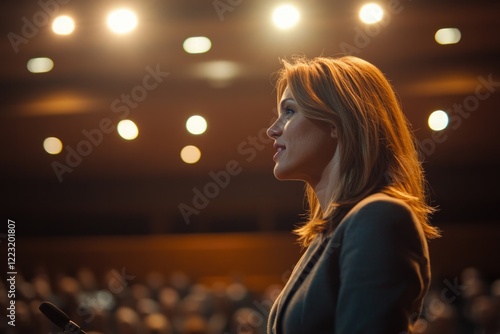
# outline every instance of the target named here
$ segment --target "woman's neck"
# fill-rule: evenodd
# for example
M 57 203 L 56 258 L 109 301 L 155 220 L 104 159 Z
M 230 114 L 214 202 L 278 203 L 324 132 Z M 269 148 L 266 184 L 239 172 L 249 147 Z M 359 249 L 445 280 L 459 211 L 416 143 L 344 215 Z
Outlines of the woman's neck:
M 314 191 L 321 207 L 322 212 L 325 213 L 330 205 L 331 200 L 334 190 L 338 183 L 339 163 L 339 154 L 338 150 L 337 150 L 331 160 L 325 168 L 321 176 L 318 181 L 310 185 Z

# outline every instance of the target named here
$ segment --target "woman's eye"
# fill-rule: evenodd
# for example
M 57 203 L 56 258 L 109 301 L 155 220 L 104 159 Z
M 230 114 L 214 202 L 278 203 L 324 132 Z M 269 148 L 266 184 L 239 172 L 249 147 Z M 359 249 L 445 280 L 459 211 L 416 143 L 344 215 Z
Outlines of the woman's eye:
M 290 116 L 294 114 L 294 110 L 290 108 L 286 108 L 284 111 L 284 112 L 286 116 Z

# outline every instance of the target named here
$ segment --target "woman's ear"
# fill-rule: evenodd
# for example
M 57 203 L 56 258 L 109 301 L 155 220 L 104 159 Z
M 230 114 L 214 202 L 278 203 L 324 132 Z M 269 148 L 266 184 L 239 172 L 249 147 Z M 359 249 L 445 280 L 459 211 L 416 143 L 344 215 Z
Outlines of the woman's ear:
M 337 127 L 334 125 L 332 125 L 331 128 L 331 132 L 330 134 L 332 138 L 337 140 L 338 139 L 337 132 Z

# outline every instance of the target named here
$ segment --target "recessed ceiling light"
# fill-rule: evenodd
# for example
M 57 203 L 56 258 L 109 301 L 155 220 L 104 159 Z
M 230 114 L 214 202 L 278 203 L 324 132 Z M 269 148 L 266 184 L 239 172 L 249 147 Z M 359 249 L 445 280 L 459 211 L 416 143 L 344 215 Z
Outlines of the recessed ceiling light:
M 30 72 L 33 73 L 45 73 L 51 71 L 54 66 L 54 63 L 50 58 L 46 57 L 40 57 L 38 58 L 34 58 L 30 59 L 27 63 L 27 67 Z
M 119 9 L 112 12 L 108 15 L 107 22 L 109 28 L 114 32 L 118 34 L 125 34 L 130 32 L 136 28 L 137 24 L 137 17 L 135 13 L 128 9 Z
M 455 28 L 442 28 L 444 29 L 439 29 L 435 34 L 435 38 L 436 42 L 442 45 L 453 44 L 455 44 L 459 42 L 461 38 L 461 33 L 459 29 Z
M 206 53 L 207 52 L 211 49 L 212 44 L 209 38 L 202 36 L 198 36 L 196 37 L 190 37 L 185 40 L 183 44 L 183 48 L 187 53 L 194 54 Z

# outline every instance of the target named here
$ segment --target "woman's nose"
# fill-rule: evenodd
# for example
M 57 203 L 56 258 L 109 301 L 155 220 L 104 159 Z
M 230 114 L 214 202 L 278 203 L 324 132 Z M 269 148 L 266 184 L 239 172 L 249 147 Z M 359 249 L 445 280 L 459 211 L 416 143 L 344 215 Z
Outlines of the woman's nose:
M 272 139 L 274 139 L 280 135 L 281 135 L 281 131 L 280 128 L 277 123 L 278 123 L 278 120 L 276 120 L 267 130 L 266 132 L 268 136 Z

